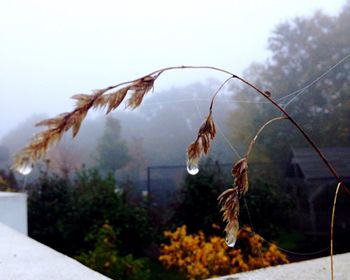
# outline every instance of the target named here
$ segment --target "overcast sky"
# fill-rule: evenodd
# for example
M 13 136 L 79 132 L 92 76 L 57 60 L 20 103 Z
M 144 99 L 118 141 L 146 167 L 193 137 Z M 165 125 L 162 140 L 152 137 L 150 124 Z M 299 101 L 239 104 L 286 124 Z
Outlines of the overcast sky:
M 267 39 L 277 24 L 297 16 L 311 16 L 318 8 L 329 14 L 337 14 L 346 0 L 294 0 L 290 1 L 272 0 L 216 1 L 192 0 L 161 1 L 73 0 L 50 1 L 46 0 L 0 0 L 0 92 L 1 100 L 0 117 L 0 137 L 32 114 L 46 113 L 53 117 L 57 114 L 72 109 L 73 102 L 70 98 L 73 94 L 85 92 L 135 78 L 162 67 L 178 65 L 209 65 L 222 67 L 239 74 L 254 61 L 263 61 L 268 55 L 267 48 Z M 156 89 L 165 89 L 177 84 L 183 85 L 213 76 L 212 73 L 187 71 L 163 76 Z

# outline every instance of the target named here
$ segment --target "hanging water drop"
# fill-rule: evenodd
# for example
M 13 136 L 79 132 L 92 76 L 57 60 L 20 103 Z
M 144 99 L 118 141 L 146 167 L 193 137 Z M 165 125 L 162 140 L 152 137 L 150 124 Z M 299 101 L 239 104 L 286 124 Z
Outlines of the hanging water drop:
M 231 247 L 235 247 L 234 246 L 237 240 L 237 236 L 239 227 L 238 222 L 232 222 L 232 223 L 228 225 L 228 229 L 226 231 L 226 239 L 225 239 L 227 246 Z
M 191 175 L 196 175 L 199 171 L 198 163 L 194 163 L 189 161 L 190 160 L 187 160 L 187 164 L 186 169 L 187 167 L 187 172 Z
M 16 170 L 20 173 L 25 176 L 29 174 L 30 174 L 31 170 L 32 172 L 33 166 L 32 162 L 28 159 L 24 159 L 21 164 Z
M 229 236 L 231 237 L 226 237 L 226 243 L 228 247 L 234 247 L 234 246 L 236 242 L 236 237 L 234 236 Z

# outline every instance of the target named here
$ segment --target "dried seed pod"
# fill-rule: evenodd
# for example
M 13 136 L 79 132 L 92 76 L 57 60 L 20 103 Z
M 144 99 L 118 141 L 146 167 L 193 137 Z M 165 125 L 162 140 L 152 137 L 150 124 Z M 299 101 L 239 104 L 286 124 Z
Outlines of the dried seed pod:
M 221 210 L 223 213 L 223 220 L 228 223 L 225 228 L 226 234 L 226 242 L 228 246 L 233 247 L 235 244 L 237 238 L 237 234 L 239 229 L 239 224 L 238 220 L 239 214 L 239 209 L 240 209 L 239 205 L 238 188 L 236 187 L 234 188 L 230 188 L 223 192 L 218 198 L 219 202 L 222 206 L 221 205 Z
M 210 136 L 210 139 L 212 139 L 215 137 L 216 133 L 216 129 L 215 124 L 212 117 L 211 113 L 210 113 L 207 118 L 206 120 L 201 126 L 199 130 L 199 135 L 206 135 Z
M 232 175 L 235 177 L 234 181 L 234 185 L 238 187 L 239 195 L 244 195 L 248 190 L 248 184 L 249 186 L 248 179 L 248 167 L 247 158 L 245 157 L 236 162 L 232 170 Z
M 122 102 L 126 96 L 128 91 L 130 87 L 128 86 L 123 88 L 122 88 L 113 93 L 107 94 L 108 98 L 107 97 L 108 106 L 106 114 L 108 114 L 113 110 L 117 108 Z
M 190 174 L 194 174 L 198 173 L 198 163 L 200 158 L 203 153 L 208 154 L 211 144 L 212 139 L 216 136 L 216 131 L 215 124 L 213 120 L 210 112 L 207 118 L 198 131 L 198 135 L 196 140 L 188 146 L 187 153 L 187 169 Z M 192 172 L 189 170 L 196 170 L 196 172 Z M 196 166 L 192 169 L 191 166 Z
M 134 82 L 129 88 L 130 90 L 134 90 L 133 94 L 132 95 L 128 100 L 127 108 L 128 107 L 132 108 L 130 109 L 134 109 L 136 108 L 141 104 L 144 97 L 146 93 L 147 93 L 153 88 L 154 82 L 156 78 L 152 76 L 148 76 Z

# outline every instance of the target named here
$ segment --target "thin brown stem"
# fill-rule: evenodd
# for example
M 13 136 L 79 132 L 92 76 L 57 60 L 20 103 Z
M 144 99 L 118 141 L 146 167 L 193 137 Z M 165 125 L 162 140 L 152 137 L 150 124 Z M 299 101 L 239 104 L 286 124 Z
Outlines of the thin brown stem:
M 130 84 L 135 82 L 141 79 L 152 76 L 155 80 L 163 73 L 167 71 L 179 69 L 205 69 L 217 71 L 231 76 L 230 78 L 235 78 L 254 89 L 276 107 L 282 114 L 284 116 L 299 130 L 306 140 L 313 148 L 317 153 L 322 160 L 333 175 L 337 180 L 339 182 L 345 187 L 346 191 L 350 194 L 350 192 L 345 186 L 341 178 L 337 173 L 335 169 L 332 164 L 328 161 L 320 150 L 311 138 L 307 134 L 299 124 L 285 111 L 277 102 L 272 99 L 268 93 L 263 91 L 253 84 L 238 76 L 229 71 L 217 67 L 209 66 L 175 66 L 171 67 L 168 67 L 156 70 L 140 78 L 131 81 L 120 83 L 116 85 L 111 86 L 104 89 L 96 96 L 96 98 L 101 95 L 111 90 L 126 84 Z M 86 108 L 86 112 L 92 107 L 93 103 L 92 101 Z M 68 114 L 69 115 L 73 114 L 82 108 L 75 108 L 77 109 Z
M 236 76 L 236 78 L 257 91 L 259 93 L 267 99 L 297 128 L 304 137 L 306 140 L 313 148 L 324 163 L 333 175 L 341 185 L 343 185 L 347 192 L 350 194 L 349 190 L 345 187 L 345 185 L 343 181 L 336 171 L 332 164 L 328 161 L 324 155 L 315 143 L 304 130 L 282 107 L 267 94 L 256 86 L 242 78 Z
M 337 199 L 338 194 L 340 186 L 341 186 L 341 182 L 339 182 L 336 189 L 334 197 L 333 205 L 332 210 L 331 222 L 330 235 L 330 248 L 331 266 L 331 280 L 335 279 L 334 278 L 334 268 L 333 251 L 333 241 L 334 235 L 333 237 L 334 231 L 334 227 L 335 211 Z
M 211 114 L 212 110 L 213 107 L 214 101 L 219 92 L 220 92 L 227 82 L 231 80 L 232 79 L 234 78 L 232 77 L 230 77 L 226 79 L 220 86 L 214 94 L 211 100 L 210 106 L 209 110 Z
M 332 164 L 328 161 L 324 155 L 315 143 L 298 123 L 294 119 L 294 118 L 289 115 L 287 111 L 282 108 L 278 103 L 271 98 L 271 96 L 253 84 L 229 71 L 217 67 L 209 66 L 176 66 L 172 67 L 168 67 L 157 70 L 150 73 L 144 76 L 145 77 L 157 74 L 158 76 L 164 72 L 171 70 L 180 69 L 205 69 L 212 70 L 227 74 L 239 80 L 245 84 L 252 88 L 264 97 L 278 109 L 297 129 L 303 135 L 306 140 L 312 147 L 333 175 L 337 180 L 339 182 L 345 187 L 346 191 L 350 194 L 350 192 L 345 186 L 342 179 L 338 174 Z M 113 88 L 122 85 L 120 84 L 113 87 Z
M 264 129 L 267 126 L 273 122 L 279 120 L 286 119 L 286 117 L 285 116 L 282 116 L 278 117 L 271 119 L 268 121 L 262 126 L 260 128 L 253 139 L 251 141 L 248 148 L 247 152 L 245 156 L 248 161 L 248 159 L 250 154 L 255 144 L 257 139 L 260 134 Z
M 204 69 L 217 71 L 232 76 L 231 78 L 235 78 L 238 77 L 229 71 L 217 67 L 209 66 L 188 66 L 183 65 L 181 66 L 175 66 L 162 68 L 149 73 L 145 75 L 140 78 L 121 83 L 108 87 L 108 91 L 109 90 L 119 87 L 123 85 L 132 83 L 140 79 L 151 76 L 156 75 L 155 79 L 156 79 L 162 74 L 165 72 L 172 70 L 183 69 Z

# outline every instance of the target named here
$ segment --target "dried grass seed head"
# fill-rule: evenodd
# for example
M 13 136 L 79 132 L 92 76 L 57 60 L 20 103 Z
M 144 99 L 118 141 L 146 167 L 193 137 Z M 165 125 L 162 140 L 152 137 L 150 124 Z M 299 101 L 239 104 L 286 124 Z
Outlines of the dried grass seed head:
M 89 109 L 94 108 L 94 109 L 107 107 L 107 114 L 118 107 L 125 98 L 129 90 L 133 90 L 133 93 L 128 101 L 127 106 L 133 109 L 139 106 L 143 99 L 144 95 L 152 89 L 157 76 L 150 75 L 129 83 L 125 86 L 115 91 L 116 92 L 106 93 L 117 87 L 113 86 L 103 89 L 97 90 L 92 94 L 78 94 L 71 97 L 76 100 L 75 108 L 72 112 L 61 114 L 54 118 L 47 119 L 37 123 L 37 126 L 48 126 L 47 130 L 36 135 L 26 147 L 16 155 L 14 162 L 13 167 L 18 169 L 19 166 L 23 165 L 27 158 L 31 159 L 33 162 L 43 157 L 46 153 L 49 147 L 61 139 L 62 135 L 70 129 L 72 129 L 73 138 L 75 137 L 79 131 L 83 120 L 86 116 Z
M 238 220 L 240 208 L 239 206 L 238 187 L 233 187 L 235 188 L 230 188 L 223 192 L 218 198 L 220 204 L 222 205 L 221 210 L 223 213 L 223 219 L 227 224 L 225 228 L 226 234 L 226 242 L 228 246 L 233 247 L 235 244 L 237 239 L 237 235 L 239 228 L 239 222 Z
M 248 167 L 247 158 L 245 157 L 236 162 L 232 170 L 232 175 L 235 179 L 234 180 L 234 185 L 238 187 L 239 196 L 240 195 L 244 195 L 248 190 L 249 183 L 248 180 Z
M 212 118 L 211 113 L 209 113 L 208 117 L 199 129 L 197 139 L 192 143 L 188 146 L 187 152 L 188 160 L 191 162 L 198 162 L 202 153 L 207 154 L 209 154 L 208 153 L 210 149 L 212 139 L 216 136 L 216 131 L 215 124 Z
M 230 188 L 226 190 L 218 197 L 219 203 L 221 206 L 221 210 L 223 213 L 223 220 L 229 223 L 233 221 L 238 219 L 239 215 L 239 208 L 240 210 L 239 204 L 238 189 L 239 188 L 235 187 L 234 188 Z
M 108 106 L 106 114 L 108 114 L 112 111 L 114 110 L 122 103 L 126 96 L 130 87 L 128 86 L 127 86 L 107 95 L 107 100 Z
M 147 76 L 143 78 L 138 80 L 131 84 L 130 88 L 129 89 L 134 91 L 130 98 L 128 99 L 127 106 L 133 109 L 137 108 L 142 102 L 145 95 L 153 88 L 154 84 L 154 82 L 156 78 L 152 76 Z
M 87 105 L 87 103 L 91 102 L 91 101 L 93 97 L 93 95 L 85 94 L 76 94 L 71 97 L 71 99 L 75 99 L 76 101 L 76 107 L 82 107 Z
M 197 138 L 197 140 L 192 143 L 188 146 L 187 152 L 188 160 L 191 162 L 198 162 L 200 158 L 201 154 L 201 148 L 200 144 Z
M 215 124 L 213 120 L 212 115 L 210 112 L 206 120 L 201 126 L 199 130 L 199 135 L 206 135 L 212 139 L 215 137 L 216 133 L 216 129 Z

